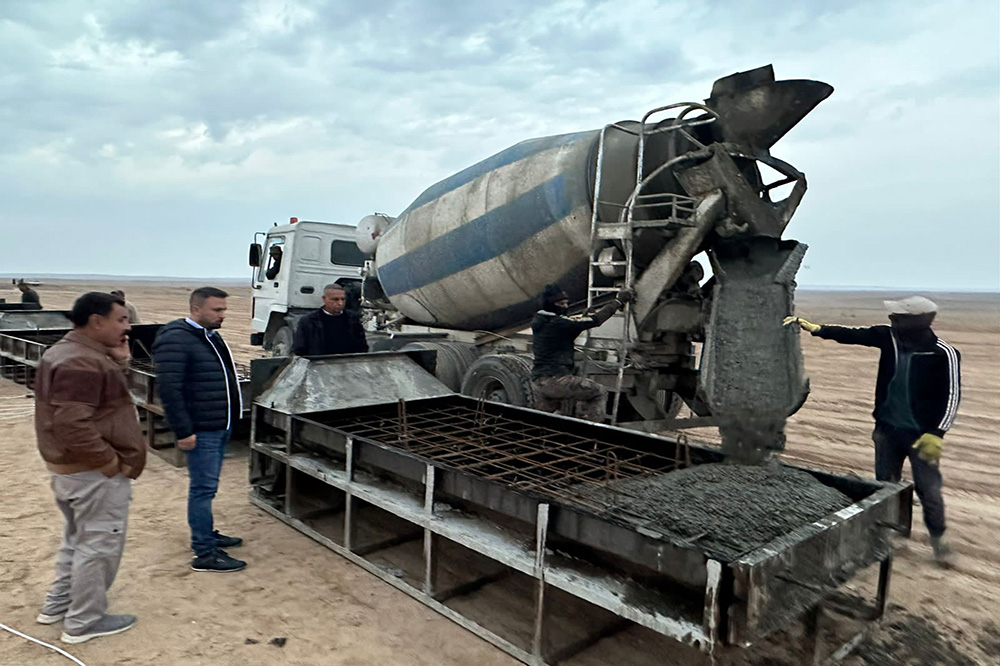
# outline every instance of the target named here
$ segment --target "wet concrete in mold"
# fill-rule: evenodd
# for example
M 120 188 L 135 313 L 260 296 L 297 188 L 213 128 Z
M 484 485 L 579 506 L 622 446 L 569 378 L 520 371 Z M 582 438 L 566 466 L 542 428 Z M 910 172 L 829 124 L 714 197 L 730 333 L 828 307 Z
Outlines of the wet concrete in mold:
M 618 513 L 629 515 L 636 524 L 691 543 L 724 560 L 731 560 L 780 536 L 852 504 L 852 500 L 841 492 L 822 483 L 811 474 L 774 463 L 758 466 L 719 463 L 701 465 L 660 475 L 609 482 L 601 486 L 580 489 L 580 494 L 592 501 L 596 500 Z

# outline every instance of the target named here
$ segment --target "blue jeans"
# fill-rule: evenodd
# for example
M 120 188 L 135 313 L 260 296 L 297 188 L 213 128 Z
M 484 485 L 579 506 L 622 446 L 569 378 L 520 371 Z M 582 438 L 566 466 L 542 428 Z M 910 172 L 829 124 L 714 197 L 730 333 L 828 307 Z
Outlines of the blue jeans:
M 191 532 L 191 547 L 196 556 L 206 555 L 216 549 L 212 510 L 212 501 L 217 492 L 224 453 L 231 434 L 231 429 L 196 433 L 196 447 L 186 453 L 189 477 L 188 512 L 188 522 Z
M 902 470 L 905 460 L 909 457 L 915 489 L 923 509 L 924 521 L 931 537 L 941 536 L 945 530 L 945 513 L 942 492 L 942 476 L 937 462 L 929 462 L 920 458 L 917 449 L 912 448 L 913 443 L 921 436 L 922 432 L 895 428 L 878 422 L 873 435 L 876 460 L 876 478 L 881 481 L 898 482 L 902 476 Z

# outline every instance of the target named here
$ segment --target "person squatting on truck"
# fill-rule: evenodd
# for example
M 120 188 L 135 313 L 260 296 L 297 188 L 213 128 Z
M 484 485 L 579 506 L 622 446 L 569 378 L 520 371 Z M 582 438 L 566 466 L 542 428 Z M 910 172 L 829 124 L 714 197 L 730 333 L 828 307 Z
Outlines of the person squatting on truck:
M 559 285 L 551 284 L 545 287 L 542 298 L 542 309 L 535 314 L 532 324 L 534 359 L 532 382 L 535 410 L 556 413 L 564 400 L 576 401 L 574 412 L 578 418 L 598 422 L 604 421 L 607 403 L 607 388 L 594 380 L 574 375 L 574 341 L 583 331 L 600 326 L 635 297 L 631 289 L 620 290 L 613 301 L 591 315 L 570 317 L 568 313 L 569 302 L 568 296 Z
M 814 336 L 846 344 L 875 347 L 881 350 L 875 393 L 874 432 L 876 478 L 881 481 L 900 481 L 904 462 L 909 457 L 916 491 L 920 499 L 935 558 L 943 566 L 953 566 L 954 554 L 943 538 L 946 526 L 939 465 L 945 432 L 952 426 L 960 400 L 960 354 L 956 349 L 935 335 L 930 326 L 937 313 L 937 305 L 925 297 L 914 296 L 898 301 L 885 301 L 891 326 L 882 325 L 860 328 L 814 324 L 796 316 L 787 317 L 782 324 L 796 324 Z

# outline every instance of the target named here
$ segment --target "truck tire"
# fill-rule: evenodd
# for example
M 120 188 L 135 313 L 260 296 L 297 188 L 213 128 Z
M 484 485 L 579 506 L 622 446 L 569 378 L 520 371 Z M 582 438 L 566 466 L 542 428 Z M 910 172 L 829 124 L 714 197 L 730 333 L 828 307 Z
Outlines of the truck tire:
M 531 408 L 534 402 L 531 386 L 531 375 L 533 363 L 533 356 L 526 354 L 490 354 L 481 357 L 470 366 L 461 385 L 461 393 L 476 398 Z
M 293 334 L 292 329 L 289 325 L 284 325 L 276 332 L 272 342 L 271 351 L 272 357 L 288 356 L 291 354 L 293 342 Z
M 437 352 L 435 370 L 434 375 L 451 390 L 457 392 L 461 390 L 463 380 L 469 368 L 478 359 L 478 351 L 473 344 L 448 341 L 419 341 L 409 343 L 400 348 L 400 351 L 415 350 L 432 350 Z

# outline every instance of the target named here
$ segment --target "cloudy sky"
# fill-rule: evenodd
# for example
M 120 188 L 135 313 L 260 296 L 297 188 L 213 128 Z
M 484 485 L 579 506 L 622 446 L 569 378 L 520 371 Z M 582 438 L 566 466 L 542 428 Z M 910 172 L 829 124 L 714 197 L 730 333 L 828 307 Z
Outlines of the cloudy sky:
M 599 127 L 667 103 L 704 99 L 717 77 L 773 62 L 778 78 L 812 78 L 830 82 L 837 90 L 771 151 L 808 174 L 810 188 L 786 234 L 810 245 L 800 285 L 997 290 L 1000 286 L 1000 118 L 997 3 L 961 1 L 772 2 L 615 0 L 611 2 L 512 0 L 223 1 L 0 1 L 0 274 L 61 273 L 192 276 L 246 276 L 246 248 L 255 231 L 293 216 L 352 224 L 374 210 L 398 215 L 427 185 L 523 139 Z

